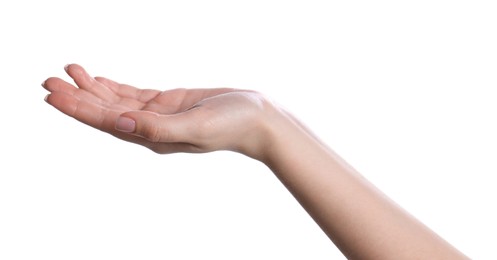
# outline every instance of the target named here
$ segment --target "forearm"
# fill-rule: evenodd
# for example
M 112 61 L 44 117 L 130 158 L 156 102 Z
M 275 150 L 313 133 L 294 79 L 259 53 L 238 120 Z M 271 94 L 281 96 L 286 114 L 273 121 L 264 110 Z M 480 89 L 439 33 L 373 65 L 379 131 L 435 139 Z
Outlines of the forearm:
M 346 163 L 297 121 L 285 112 L 278 119 L 271 122 L 273 127 L 269 134 L 272 141 L 264 161 L 295 197 L 328 236 L 349 259 L 465 259 L 466 257 L 390 200 Z

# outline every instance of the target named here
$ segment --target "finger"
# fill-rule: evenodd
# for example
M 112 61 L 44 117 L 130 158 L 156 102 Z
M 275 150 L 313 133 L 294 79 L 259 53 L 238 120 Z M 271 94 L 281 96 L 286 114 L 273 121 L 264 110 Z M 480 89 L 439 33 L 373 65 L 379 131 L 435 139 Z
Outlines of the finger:
M 74 64 L 66 65 L 65 69 L 68 74 L 75 82 L 78 87 L 87 91 L 98 97 L 103 100 L 110 101 L 108 102 L 113 102 L 116 100 L 116 96 L 113 91 L 104 85 L 97 81 L 86 72 L 80 65 Z
M 198 144 L 199 137 L 198 133 L 201 132 L 201 128 L 198 123 L 197 117 L 198 118 L 197 112 L 195 109 L 182 113 L 171 115 L 163 115 L 147 111 L 132 111 L 121 114 L 116 121 L 116 129 L 120 131 L 133 134 L 144 138 L 154 143 L 183 143 Z
M 161 91 L 149 89 L 139 89 L 135 87 L 125 84 L 121 84 L 109 79 L 102 77 L 95 77 L 95 80 L 106 86 L 111 90 L 118 96 L 122 98 L 128 98 L 135 99 L 141 102 L 145 103 L 154 98 L 161 93 Z
M 192 108 L 194 106 L 200 101 L 210 97 L 234 91 L 235 89 L 228 88 L 206 89 L 189 89 L 180 88 L 176 89 L 173 89 L 161 92 L 155 99 L 148 103 L 141 109 L 145 110 L 157 112 L 163 114 L 173 114 L 185 111 Z
M 118 83 L 109 79 L 102 77 L 95 77 L 95 80 L 105 85 L 110 89 L 115 92 L 115 95 L 119 97 L 119 102 L 118 100 L 119 105 L 129 108 L 126 110 L 139 110 L 144 109 L 142 108 L 146 106 L 146 103 L 130 95 L 124 96 L 119 93 L 116 93 L 117 92 L 119 92 L 120 86 L 121 84 Z
M 69 94 L 73 94 L 77 88 L 71 84 L 59 78 L 54 77 L 50 77 L 43 82 L 42 85 L 45 89 L 51 92 L 63 92 Z
M 100 104 L 105 103 L 101 99 L 95 96 L 91 93 L 85 90 L 79 89 L 74 86 L 75 85 L 70 84 L 59 78 L 52 77 L 43 82 L 42 85 L 44 88 L 51 92 L 61 92 L 66 94 L 75 96 L 77 99 Z
M 172 147 L 163 147 L 155 143 L 153 143 L 141 137 L 117 131 L 114 126 L 117 118 L 123 111 L 108 109 L 99 106 L 89 102 L 78 100 L 75 96 L 69 95 L 63 92 L 54 92 L 46 96 L 46 102 L 50 104 L 63 113 L 74 118 L 79 121 L 95 128 L 113 135 L 118 138 L 148 147 L 153 150 L 159 153 L 165 153 L 174 148 Z M 178 145 L 178 149 L 184 145 Z
M 53 92 L 46 97 L 46 102 L 65 114 L 74 118 L 88 125 L 106 132 L 115 132 L 114 127 L 114 122 L 122 111 L 112 110 L 102 106 L 100 104 L 86 101 L 87 100 L 82 100 L 73 95 L 62 92 Z
M 120 83 L 114 81 L 104 77 L 100 77 L 98 76 L 93 78 L 95 79 L 95 80 L 103 84 L 113 91 L 117 90 L 119 87 Z

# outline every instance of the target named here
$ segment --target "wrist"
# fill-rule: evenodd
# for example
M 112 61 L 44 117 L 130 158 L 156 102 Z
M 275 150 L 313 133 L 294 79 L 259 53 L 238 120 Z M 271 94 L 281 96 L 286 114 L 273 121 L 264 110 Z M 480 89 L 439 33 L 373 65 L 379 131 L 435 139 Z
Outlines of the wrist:
M 259 161 L 265 164 L 269 161 L 275 151 L 276 146 L 281 142 L 278 140 L 281 133 L 285 131 L 286 125 L 291 125 L 289 118 L 284 110 L 270 99 L 257 92 L 254 92 L 249 94 L 252 98 L 257 99 L 257 113 L 252 114 L 252 119 L 247 122 L 243 136 L 239 137 L 238 144 L 238 149 L 234 150 Z
M 300 123 L 294 118 L 283 108 L 272 102 L 268 101 L 268 105 L 260 123 L 260 139 L 258 151 L 256 159 L 257 159 L 271 168 L 274 165 L 285 161 L 284 156 L 295 149 L 297 143 L 302 143 L 307 136 L 306 131 L 302 128 Z
M 249 96 L 256 101 L 257 106 L 256 113 L 252 113 L 252 119 L 248 121 L 243 135 L 239 136 L 240 140 L 237 140 L 238 146 L 234 150 L 252 158 L 260 161 L 271 168 L 274 166 L 288 164 L 288 157 L 291 157 L 291 161 L 298 160 L 298 157 L 304 152 L 323 148 L 320 141 L 299 121 L 283 108 L 276 103 L 257 92 L 250 92 Z

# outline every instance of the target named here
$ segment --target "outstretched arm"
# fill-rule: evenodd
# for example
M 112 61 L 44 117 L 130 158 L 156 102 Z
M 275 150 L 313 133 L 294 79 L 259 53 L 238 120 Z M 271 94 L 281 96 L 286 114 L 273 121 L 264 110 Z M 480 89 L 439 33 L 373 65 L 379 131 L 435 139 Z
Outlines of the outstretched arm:
M 265 163 L 277 176 L 328 236 L 349 259 L 468 259 L 464 255 L 394 203 L 319 140 L 295 118 L 265 97 L 253 91 L 230 89 L 202 89 L 192 90 L 180 89 L 165 91 L 143 90 L 102 78 L 92 78 L 78 65 L 69 65 L 66 70 L 76 83 L 77 87 L 58 78 L 50 78 L 42 84 L 50 93 L 47 97 L 47 102 L 64 113 L 84 123 L 122 139 L 142 145 L 160 153 L 187 152 L 206 152 L 218 150 L 229 150 L 239 152 Z

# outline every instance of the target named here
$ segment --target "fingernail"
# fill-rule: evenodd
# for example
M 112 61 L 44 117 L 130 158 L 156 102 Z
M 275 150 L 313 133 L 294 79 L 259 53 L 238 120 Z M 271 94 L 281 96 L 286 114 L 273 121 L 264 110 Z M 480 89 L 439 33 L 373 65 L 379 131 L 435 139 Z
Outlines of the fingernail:
M 135 130 L 136 124 L 134 120 L 127 117 L 119 117 L 116 122 L 115 128 L 120 131 L 128 133 L 134 132 Z
M 64 70 L 67 71 L 69 66 L 70 66 L 70 64 L 66 64 L 64 67 Z
M 44 88 L 46 80 L 44 80 L 41 84 L 41 86 L 43 86 Z
M 44 101 L 48 103 L 48 98 L 50 94 L 47 94 L 44 99 Z

